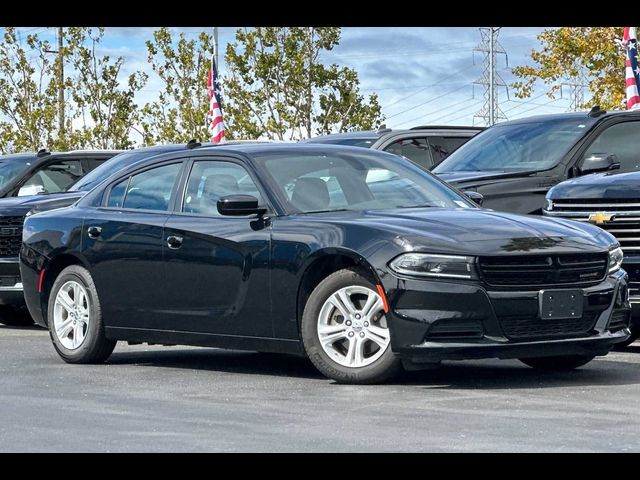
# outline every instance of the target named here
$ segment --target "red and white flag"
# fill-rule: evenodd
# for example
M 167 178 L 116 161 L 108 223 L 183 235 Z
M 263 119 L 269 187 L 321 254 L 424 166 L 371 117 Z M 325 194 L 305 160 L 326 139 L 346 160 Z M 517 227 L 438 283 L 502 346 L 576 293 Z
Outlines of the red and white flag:
M 625 27 L 622 44 L 625 48 L 626 54 L 626 87 L 627 109 L 630 110 L 640 109 L 640 68 L 638 64 L 638 51 L 636 29 L 635 27 Z
M 225 128 L 222 111 L 222 104 L 221 102 L 217 68 L 214 57 L 212 55 L 211 62 L 211 67 L 209 72 L 207 84 L 210 101 L 209 105 L 208 124 L 208 130 L 211 136 L 211 142 L 218 143 L 223 142 L 225 135 Z

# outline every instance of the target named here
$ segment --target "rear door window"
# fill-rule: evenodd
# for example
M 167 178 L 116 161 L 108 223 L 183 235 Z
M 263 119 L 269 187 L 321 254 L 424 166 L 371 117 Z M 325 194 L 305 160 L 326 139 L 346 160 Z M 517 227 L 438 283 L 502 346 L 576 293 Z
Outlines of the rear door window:
M 121 181 L 111 189 L 107 203 L 108 207 L 118 208 L 163 211 L 168 211 L 172 193 L 182 165 L 181 162 L 158 167 L 139 173 Z

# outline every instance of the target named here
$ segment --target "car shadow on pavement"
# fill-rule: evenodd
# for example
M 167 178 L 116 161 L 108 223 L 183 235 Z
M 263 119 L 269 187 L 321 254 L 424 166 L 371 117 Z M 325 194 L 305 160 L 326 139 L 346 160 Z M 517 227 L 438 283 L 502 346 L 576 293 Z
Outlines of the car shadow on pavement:
M 513 389 L 552 388 L 574 386 L 621 385 L 640 384 L 640 369 L 633 355 L 627 356 L 629 352 L 640 351 L 640 345 L 629 348 L 623 356 L 630 361 L 619 361 L 604 357 L 600 357 L 587 365 L 570 372 L 541 372 L 514 361 L 485 360 L 443 363 L 441 367 L 427 370 L 404 372 L 390 384 L 421 386 L 425 388 L 486 389 Z M 107 362 L 111 365 L 131 365 L 198 370 L 256 375 L 263 375 L 325 380 L 308 359 L 292 355 L 224 350 L 220 349 L 189 349 L 176 350 L 132 351 L 116 351 Z
M 314 367 L 307 358 L 291 355 L 272 353 L 238 351 L 208 348 L 195 349 L 167 350 L 163 351 L 159 350 L 143 352 L 125 351 L 115 352 L 107 362 L 112 365 L 122 365 L 131 364 L 158 367 L 178 368 L 198 370 L 207 370 L 221 372 L 260 375 L 290 376 L 300 378 L 310 378 L 320 379 L 324 378 Z
M 21 326 L 15 326 L 0 324 L 0 330 L 30 330 L 41 331 L 45 331 L 47 330 L 35 324 L 26 326 L 25 325 Z
M 488 364 L 483 361 L 449 362 L 445 363 L 439 368 L 413 372 L 407 372 L 394 383 L 409 385 L 417 385 L 432 389 L 505 389 L 521 389 L 596 386 L 640 384 L 640 362 L 608 360 L 601 357 L 586 365 L 571 371 L 545 372 L 528 367 L 516 361 L 496 361 Z

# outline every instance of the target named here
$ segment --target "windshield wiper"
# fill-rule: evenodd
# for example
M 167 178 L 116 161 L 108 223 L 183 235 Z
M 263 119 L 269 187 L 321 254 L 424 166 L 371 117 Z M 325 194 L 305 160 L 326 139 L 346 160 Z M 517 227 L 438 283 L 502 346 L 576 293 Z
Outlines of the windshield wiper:
M 323 213 L 336 212 L 353 211 L 350 209 L 329 209 L 325 210 L 320 210 L 312 211 L 300 212 L 305 214 L 316 213 Z

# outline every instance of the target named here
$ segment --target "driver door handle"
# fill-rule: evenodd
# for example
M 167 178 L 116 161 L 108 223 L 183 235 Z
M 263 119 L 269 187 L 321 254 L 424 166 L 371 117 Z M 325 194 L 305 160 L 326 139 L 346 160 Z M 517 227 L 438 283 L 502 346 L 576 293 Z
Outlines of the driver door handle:
M 95 226 L 89 226 L 87 230 L 87 234 L 90 238 L 94 239 L 100 236 L 102 229 L 101 227 Z
M 179 236 L 168 236 L 166 240 L 167 241 L 167 245 L 170 249 L 174 249 L 174 250 L 178 249 L 182 246 L 183 242 L 183 237 Z

